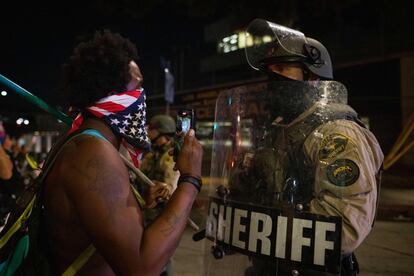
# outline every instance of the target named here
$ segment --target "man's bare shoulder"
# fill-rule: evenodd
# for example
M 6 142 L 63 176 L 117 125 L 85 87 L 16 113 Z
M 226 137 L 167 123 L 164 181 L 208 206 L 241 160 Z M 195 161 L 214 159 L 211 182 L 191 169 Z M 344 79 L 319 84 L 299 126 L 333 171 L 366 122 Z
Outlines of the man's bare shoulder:
M 103 193 L 111 192 L 116 194 L 129 192 L 129 180 L 127 171 L 118 152 L 113 145 L 106 141 L 95 137 L 85 136 L 75 138 L 67 145 L 62 153 L 61 166 L 62 177 L 65 179 L 65 189 L 69 194 L 76 195 L 85 191 L 85 190 Z

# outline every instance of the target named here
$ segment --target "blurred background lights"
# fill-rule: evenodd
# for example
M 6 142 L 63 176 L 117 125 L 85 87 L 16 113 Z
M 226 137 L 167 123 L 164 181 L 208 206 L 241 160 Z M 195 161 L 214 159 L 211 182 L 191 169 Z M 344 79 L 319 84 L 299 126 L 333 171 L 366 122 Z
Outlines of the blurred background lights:
M 2 92 L 1 90 L 1 96 L 7 96 L 8 92 L 7 94 L 7 91 L 3 90 Z
M 19 118 L 16 120 L 16 124 L 19 125 L 23 124 L 25 125 L 29 125 L 30 123 L 31 122 L 27 119 Z

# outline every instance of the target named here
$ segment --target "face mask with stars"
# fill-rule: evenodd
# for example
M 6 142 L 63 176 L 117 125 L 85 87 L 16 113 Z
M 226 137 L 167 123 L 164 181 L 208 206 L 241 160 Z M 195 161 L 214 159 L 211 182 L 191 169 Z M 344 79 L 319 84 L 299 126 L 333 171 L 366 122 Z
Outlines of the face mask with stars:
M 146 98 L 143 88 L 134 90 L 113 94 L 102 99 L 85 109 L 89 112 L 89 113 L 96 117 L 104 120 L 116 134 L 123 138 L 122 143 L 129 153 L 136 167 L 139 167 L 139 160 L 142 152 L 146 150 L 150 149 L 150 141 L 147 135 L 146 126 Z M 83 114 L 79 113 L 73 122 L 71 129 L 69 130 L 68 135 L 79 129 L 84 120 Z
M 133 147 L 137 147 L 143 150 L 147 150 L 150 146 L 150 142 L 147 136 L 146 126 L 146 105 L 145 100 L 146 98 L 143 89 L 134 91 L 140 91 L 139 96 L 138 93 L 129 94 L 121 93 L 107 97 L 99 101 L 92 107 L 88 108 L 89 111 L 93 113 L 92 108 L 97 107 L 103 102 L 104 107 L 112 110 L 113 111 L 101 117 L 110 125 L 110 126 L 115 133 L 121 136 Z M 131 92 L 129 91 L 125 93 Z

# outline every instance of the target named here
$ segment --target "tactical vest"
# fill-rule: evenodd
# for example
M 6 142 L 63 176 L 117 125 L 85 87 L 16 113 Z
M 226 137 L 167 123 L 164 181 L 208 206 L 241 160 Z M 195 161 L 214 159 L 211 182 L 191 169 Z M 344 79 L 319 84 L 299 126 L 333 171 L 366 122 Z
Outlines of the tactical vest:
M 306 140 L 313 131 L 323 124 L 337 120 L 350 120 L 365 128 L 365 126 L 359 118 L 358 115 L 350 106 L 342 104 L 330 104 L 322 109 L 318 109 L 304 119 L 293 126 L 284 129 L 283 137 L 287 148 L 284 149 L 287 154 L 285 161 L 280 169 L 283 173 L 283 182 L 281 186 L 276 176 L 265 175 L 262 164 L 253 169 L 252 183 L 257 183 L 249 196 L 257 203 L 270 206 L 282 203 L 292 204 L 296 208 L 302 206 L 300 210 L 309 211 L 309 204 L 313 197 L 313 191 L 315 176 L 315 166 L 306 154 L 304 150 L 304 144 Z M 289 262 L 280 262 L 268 261 L 257 258 L 251 258 L 252 266 L 247 269 L 245 275 L 253 275 L 268 276 L 275 275 L 276 271 L 280 275 L 290 275 L 291 271 Z M 277 162 L 276 147 L 271 148 L 267 147 L 257 154 L 256 162 L 264 164 L 268 167 L 273 167 Z M 313 276 L 332 275 L 327 273 L 305 269 L 301 271 L 301 275 L 311 275 Z M 260 185 L 273 185 L 273 187 L 267 187 L 266 193 L 260 193 Z M 282 133 L 277 129 L 270 139 L 278 139 Z M 345 270 L 345 275 L 354 275 L 352 270 Z M 254 194 L 253 190 L 256 190 L 256 194 L 252 196 Z M 270 171 L 270 168 L 264 169 Z
M 165 173 L 163 168 L 162 167 L 162 163 L 165 161 L 166 155 L 171 148 L 172 147 L 170 142 L 169 142 L 164 145 L 145 156 L 143 162 L 141 169 L 150 179 L 159 181 L 164 182 L 164 177 Z

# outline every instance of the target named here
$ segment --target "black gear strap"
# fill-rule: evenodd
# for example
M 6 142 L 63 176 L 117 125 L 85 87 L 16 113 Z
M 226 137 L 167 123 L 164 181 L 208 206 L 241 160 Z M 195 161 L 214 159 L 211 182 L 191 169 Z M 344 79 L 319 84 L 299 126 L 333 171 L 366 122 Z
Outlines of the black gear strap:
M 200 177 L 198 177 L 190 175 L 181 175 L 178 180 L 177 186 L 178 185 L 180 185 L 182 183 L 189 183 L 196 187 L 199 193 L 201 191 L 202 183 L 202 181 Z
M 355 276 L 359 274 L 359 266 L 358 262 L 354 253 L 351 254 L 346 256 L 344 256 L 342 257 L 341 266 L 341 276 Z

